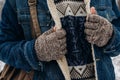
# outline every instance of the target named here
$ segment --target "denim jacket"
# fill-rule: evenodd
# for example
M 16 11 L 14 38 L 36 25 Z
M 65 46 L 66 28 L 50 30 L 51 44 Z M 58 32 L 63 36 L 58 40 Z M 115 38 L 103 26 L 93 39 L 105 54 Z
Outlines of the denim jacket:
M 27 72 L 33 70 L 35 71 L 34 78 L 33 80 L 64 80 L 64 77 L 59 67 L 55 61 L 50 62 L 46 62 L 38 61 L 38 60 L 35 54 L 36 54 L 34 47 L 35 39 L 32 39 L 31 28 L 30 29 L 31 23 L 29 7 L 27 1 L 27 0 L 21 1 L 23 0 L 6 0 L 6 2 L 2 11 L 2 19 L 0 22 L 0 60 L 1 60 L 10 65 L 24 70 Z M 95 57 L 96 67 L 97 74 L 98 80 L 115 80 L 115 75 L 114 70 L 110 56 L 111 57 L 119 55 L 120 51 L 120 13 L 116 5 L 116 1 L 114 0 L 91 0 L 91 6 L 95 6 L 98 15 L 102 16 L 109 20 L 113 25 L 114 31 L 114 33 L 111 39 L 107 45 L 103 47 L 100 47 L 94 46 Z M 51 28 L 54 24 L 49 11 L 46 0 L 38 0 L 37 6 L 38 16 L 38 21 L 39 19 L 40 26 L 42 33 L 46 31 Z M 49 65 L 53 63 L 52 70 L 48 69 L 50 68 Z

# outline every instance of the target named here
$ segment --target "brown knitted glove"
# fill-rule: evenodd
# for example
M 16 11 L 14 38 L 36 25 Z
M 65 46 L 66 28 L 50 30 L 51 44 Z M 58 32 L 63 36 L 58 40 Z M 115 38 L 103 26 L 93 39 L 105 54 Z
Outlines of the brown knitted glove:
M 52 29 L 54 28 L 51 29 L 47 31 L 37 38 L 35 44 L 35 48 L 37 56 L 40 61 L 48 61 L 61 59 L 63 55 L 65 55 L 67 51 L 66 48 L 66 36 L 65 38 L 66 32 L 62 29 L 55 31 Z
M 87 17 L 85 25 L 85 28 L 86 38 L 88 41 L 89 42 L 93 44 L 95 44 L 100 47 L 101 47 L 105 46 L 111 37 L 113 32 L 113 28 L 111 23 L 106 19 L 98 15 L 94 14 L 89 14 Z

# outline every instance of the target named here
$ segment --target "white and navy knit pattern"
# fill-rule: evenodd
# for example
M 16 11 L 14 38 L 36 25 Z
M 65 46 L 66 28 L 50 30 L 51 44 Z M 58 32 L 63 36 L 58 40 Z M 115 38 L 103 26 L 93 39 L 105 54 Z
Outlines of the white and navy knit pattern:
M 60 16 L 61 17 L 68 16 L 66 15 L 79 16 L 86 16 L 86 12 L 85 5 L 83 1 L 84 0 L 58 0 L 60 1 L 56 0 L 55 2 L 58 12 L 58 13 Z
M 85 38 L 84 29 L 84 23 L 86 19 L 87 12 L 86 11 L 86 6 L 84 2 L 84 0 L 54 0 L 56 7 L 58 11 L 58 13 L 61 19 L 62 27 L 66 30 L 67 36 L 66 34 L 67 40 L 67 47 L 68 53 L 66 54 L 66 58 L 68 63 L 71 77 L 71 80 L 95 80 L 95 75 L 93 61 L 91 51 L 92 53 L 91 48 L 91 44 L 89 44 Z
M 71 77 L 72 80 L 95 80 L 94 76 L 93 72 L 94 74 L 94 68 L 93 64 L 85 64 L 87 65 L 75 66 L 69 66 L 70 73 Z

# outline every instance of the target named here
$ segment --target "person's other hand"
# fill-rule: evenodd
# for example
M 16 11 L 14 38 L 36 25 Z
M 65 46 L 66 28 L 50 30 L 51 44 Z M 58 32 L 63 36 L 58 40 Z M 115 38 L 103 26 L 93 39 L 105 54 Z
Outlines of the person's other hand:
M 85 30 L 86 38 L 89 43 L 95 44 L 100 47 L 102 47 L 106 45 L 111 37 L 113 32 L 113 28 L 111 23 L 106 19 L 96 14 L 97 13 L 94 7 L 92 7 L 91 10 L 91 14 L 88 14 L 86 20 L 85 26 Z
M 55 30 L 55 28 L 53 28 L 49 30 L 44 33 L 37 38 L 35 44 L 35 49 L 37 56 L 40 61 L 48 61 L 61 59 L 66 53 L 67 52 L 66 47 L 66 34 L 65 30 L 61 29 L 59 30 Z

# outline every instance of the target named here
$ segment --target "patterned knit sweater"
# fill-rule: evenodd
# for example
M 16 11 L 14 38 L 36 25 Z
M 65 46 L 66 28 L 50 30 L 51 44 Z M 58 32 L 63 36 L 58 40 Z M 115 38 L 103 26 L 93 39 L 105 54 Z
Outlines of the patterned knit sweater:
M 62 25 L 62 27 L 66 30 L 67 34 L 67 48 L 68 52 L 66 56 L 67 58 L 68 63 L 71 76 L 71 79 L 74 80 L 94 80 L 94 69 L 92 56 L 91 49 L 90 45 L 85 38 L 84 29 L 84 24 L 86 17 L 86 12 L 85 5 L 83 0 L 54 0 L 56 6 L 58 11 L 58 13 L 61 19 Z

